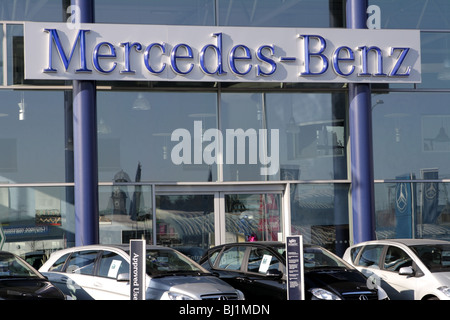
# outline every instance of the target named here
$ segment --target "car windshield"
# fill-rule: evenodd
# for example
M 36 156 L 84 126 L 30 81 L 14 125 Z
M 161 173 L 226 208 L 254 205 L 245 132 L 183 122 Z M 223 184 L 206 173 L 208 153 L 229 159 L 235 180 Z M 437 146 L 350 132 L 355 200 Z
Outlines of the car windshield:
M 148 275 L 154 276 L 177 275 L 196 274 L 200 274 L 207 273 L 209 272 L 185 256 L 181 254 L 176 251 L 168 249 L 148 249 L 146 252 L 146 270 Z
M 450 245 L 440 244 L 430 244 L 428 245 L 415 245 L 410 247 L 431 272 L 450 272 Z
M 22 261 L 10 253 L 4 252 L 0 252 L 0 278 L 30 277 L 40 278 L 40 276 L 31 269 Z
M 305 271 L 317 269 L 328 268 L 345 268 L 349 269 L 351 267 L 330 252 L 322 248 L 318 247 L 304 247 L 304 265 Z

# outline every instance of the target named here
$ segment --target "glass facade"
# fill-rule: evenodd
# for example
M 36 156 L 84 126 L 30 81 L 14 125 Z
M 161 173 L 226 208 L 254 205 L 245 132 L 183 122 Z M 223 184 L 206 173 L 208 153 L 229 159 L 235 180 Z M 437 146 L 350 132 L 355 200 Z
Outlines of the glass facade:
M 125 243 L 132 238 L 144 238 L 151 243 L 169 245 L 184 250 L 194 246 L 202 249 L 229 241 L 268 240 L 280 240 L 289 233 L 304 235 L 305 241 L 320 244 L 340 254 L 352 240 L 352 228 L 350 163 L 347 86 L 338 84 L 147 82 L 115 82 L 97 81 L 97 118 L 100 242 L 105 243 Z M 421 29 L 422 84 L 372 85 L 373 154 L 375 185 L 376 234 L 378 238 L 399 237 L 431 237 L 448 239 L 450 232 L 447 186 L 449 182 L 450 132 L 450 24 L 448 1 L 397 1 L 371 0 L 368 23 L 380 28 Z M 4 0 L 0 6 L 0 121 L 0 222 L 4 235 L 3 249 L 23 254 L 38 251 L 42 253 L 73 245 L 75 231 L 72 114 L 72 83 L 23 80 L 23 21 L 65 22 L 70 16 L 69 0 L 54 1 Z M 226 0 L 95 0 L 95 19 L 96 23 L 194 25 L 207 26 L 345 28 L 345 1 L 337 0 L 230 1 Z M 399 195 L 406 195 L 402 208 Z

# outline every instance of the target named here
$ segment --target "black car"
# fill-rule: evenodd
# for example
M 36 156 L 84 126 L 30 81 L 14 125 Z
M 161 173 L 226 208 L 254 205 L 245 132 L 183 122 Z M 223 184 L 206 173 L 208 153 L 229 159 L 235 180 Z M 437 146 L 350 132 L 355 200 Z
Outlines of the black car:
M 287 300 L 286 281 L 286 271 L 285 244 L 280 242 L 242 242 L 222 245 L 209 249 L 199 261 L 202 266 L 214 273 L 234 287 L 243 292 L 247 300 L 259 300 L 263 299 L 280 300 Z M 304 244 L 304 274 L 305 300 L 379 300 L 378 290 L 368 282 L 366 277 L 354 268 L 332 253 L 319 246 Z M 266 260 L 270 258 L 270 265 Z
M 19 257 L 10 252 L 0 251 L 0 300 L 65 300 L 65 295 L 42 275 Z

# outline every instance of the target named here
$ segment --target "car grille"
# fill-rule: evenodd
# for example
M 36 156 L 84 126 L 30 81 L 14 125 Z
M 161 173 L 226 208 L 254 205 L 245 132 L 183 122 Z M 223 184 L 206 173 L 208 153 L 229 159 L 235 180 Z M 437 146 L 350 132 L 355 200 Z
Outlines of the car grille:
M 346 300 L 378 300 L 378 296 L 376 292 L 366 291 L 362 291 L 358 292 L 345 292 L 341 293 L 341 294 L 345 301 Z
M 214 294 L 202 295 L 201 298 L 203 300 L 238 300 L 238 295 L 233 293 L 229 294 Z

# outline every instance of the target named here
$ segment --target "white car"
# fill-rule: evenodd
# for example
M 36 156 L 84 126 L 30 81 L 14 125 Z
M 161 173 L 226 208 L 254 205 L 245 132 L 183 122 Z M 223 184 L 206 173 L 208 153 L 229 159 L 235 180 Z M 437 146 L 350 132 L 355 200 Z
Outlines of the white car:
M 413 239 L 391 239 L 389 240 L 378 240 L 363 242 L 348 248 L 344 254 L 343 259 L 351 264 L 371 279 L 374 285 L 380 285 L 387 293 L 391 300 L 450 300 L 450 242 L 441 240 Z
M 73 299 L 83 300 L 87 299 L 102 300 L 130 300 L 130 267 L 129 246 L 123 245 L 91 245 L 65 249 L 53 253 L 41 267 L 39 271 L 67 295 Z M 146 300 L 244 300 L 243 293 L 235 289 L 181 253 L 168 247 L 156 246 L 146 246 Z

